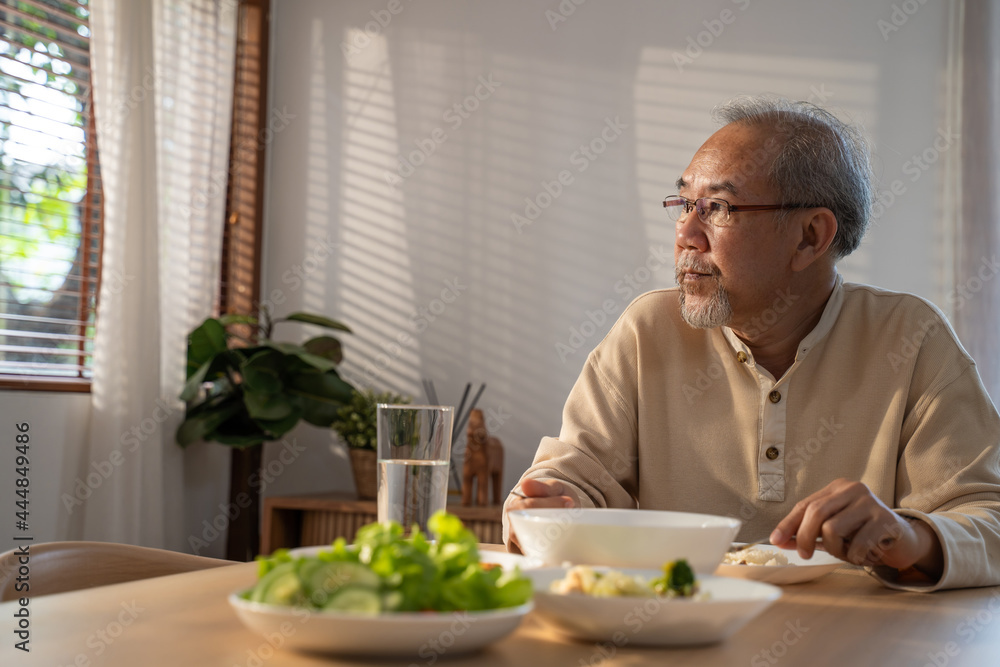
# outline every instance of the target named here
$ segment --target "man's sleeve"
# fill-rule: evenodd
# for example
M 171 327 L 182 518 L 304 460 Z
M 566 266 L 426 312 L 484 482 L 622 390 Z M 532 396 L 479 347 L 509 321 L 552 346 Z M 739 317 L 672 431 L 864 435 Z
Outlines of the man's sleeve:
M 940 539 L 944 555 L 944 571 L 939 581 L 928 585 L 909 584 L 897 581 L 898 573 L 889 567 L 874 568 L 871 572 L 888 586 L 906 590 L 932 590 L 1000 584 L 1000 417 L 981 382 L 974 364 L 969 361 L 964 371 L 933 395 L 921 397 L 904 424 L 904 435 L 908 435 L 897 465 L 896 504 L 898 513 L 927 523 Z
M 520 479 L 554 479 L 562 481 L 568 488 L 567 492 L 580 507 L 606 507 L 635 508 L 638 482 L 636 431 L 636 378 L 633 365 L 628 364 L 628 343 L 623 350 L 618 348 L 613 334 L 589 357 L 565 404 L 559 438 L 546 437 L 542 439 L 532 465 Z M 509 526 L 506 507 L 513 499 L 509 496 L 503 508 L 503 535 L 505 544 L 509 544 Z

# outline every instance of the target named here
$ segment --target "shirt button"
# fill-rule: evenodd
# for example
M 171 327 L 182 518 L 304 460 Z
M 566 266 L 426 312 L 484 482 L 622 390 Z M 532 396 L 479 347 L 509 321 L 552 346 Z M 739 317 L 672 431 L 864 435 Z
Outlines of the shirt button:
M 775 390 L 769 393 L 769 400 L 775 404 L 781 401 L 781 395 L 779 391 Z
M 775 460 L 780 454 L 779 450 L 775 447 L 772 446 L 767 449 L 765 453 L 766 457 L 770 460 Z
M 746 362 L 748 358 L 747 354 L 743 351 L 739 351 L 736 356 L 737 360 L 741 363 L 745 363 Z

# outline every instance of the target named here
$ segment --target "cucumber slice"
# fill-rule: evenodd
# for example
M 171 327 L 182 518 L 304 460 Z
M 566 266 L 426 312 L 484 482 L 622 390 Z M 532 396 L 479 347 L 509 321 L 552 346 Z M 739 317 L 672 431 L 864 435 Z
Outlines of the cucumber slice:
M 303 568 L 300 573 L 313 603 L 320 607 L 325 607 L 333 598 L 341 588 L 348 586 L 357 586 L 369 588 L 377 592 L 381 584 L 379 576 L 363 565 L 349 562 L 321 562 L 318 567 Z
M 300 578 L 303 582 L 309 582 L 315 572 L 325 566 L 328 563 L 315 559 L 309 559 L 303 558 L 298 561 L 297 571 Z
M 323 609 L 327 611 L 336 611 L 363 614 L 379 614 L 382 610 L 381 597 L 376 589 L 364 586 L 344 586 L 334 593 Z
M 301 603 L 304 597 L 301 582 L 296 572 L 295 564 L 290 562 L 278 565 L 258 581 L 250 596 L 251 601 L 280 605 L 292 605 Z

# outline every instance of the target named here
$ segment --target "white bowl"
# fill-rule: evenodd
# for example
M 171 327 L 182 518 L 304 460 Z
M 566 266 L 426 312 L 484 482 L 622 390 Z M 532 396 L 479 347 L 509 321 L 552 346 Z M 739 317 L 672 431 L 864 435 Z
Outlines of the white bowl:
M 779 585 L 797 584 L 813 580 L 837 569 L 846 563 L 824 551 L 817 549 L 809 560 L 799 556 L 796 550 L 786 550 L 770 545 L 757 545 L 754 549 L 784 554 L 790 564 L 783 566 L 773 566 L 720 564 L 714 574 L 721 576 L 747 579 Z M 742 546 L 741 542 L 733 546 Z
M 781 596 L 781 589 L 773 585 L 751 581 L 710 576 L 698 576 L 700 593 L 708 593 L 708 599 L 617 597 L 601 598 L 578 594 L 563 595 L 548 591 L 551 582 L 565 576 L 566 568 L 547 568 L 524 571 L 535 585 L 535 615 L 555 631 L 576 639 L 591 641 L 611 641 L 617 646 L 680 646 L 713 644 L 727 639 Z M 648 580 L 661 576 L 661 570 L 621 569 L 625 574 L 642 576 Z
M 512 528 L 525 555 L 536 564 L 558 566 L 566 563 L 638 568 L 660 568 L 665 561 L 685 558 L 697 574 L 713 573 L 742 524 L 738 519 L 702 514 L 665 511 L 614 509 L 553 508 L 545 509 L 515 510 L 508 513 Z

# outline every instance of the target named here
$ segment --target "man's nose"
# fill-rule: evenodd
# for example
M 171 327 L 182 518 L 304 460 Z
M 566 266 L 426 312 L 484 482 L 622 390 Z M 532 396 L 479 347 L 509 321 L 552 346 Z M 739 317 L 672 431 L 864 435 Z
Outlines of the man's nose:
M 692 209 L 689 213 L 683 213 L 676 223 L 676 231 L 675 242 L 678 247 L 684 249 L 694 249 L 702 252 L 707 251 L 709 245 L 706 230 L 706 224 L 701 221 L 696 209 Z

